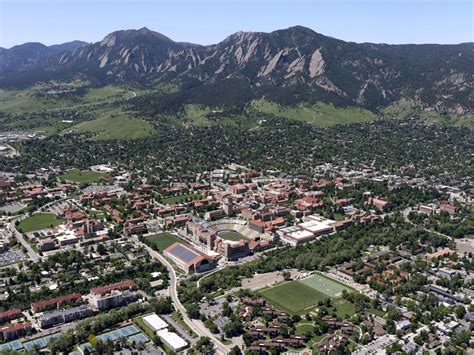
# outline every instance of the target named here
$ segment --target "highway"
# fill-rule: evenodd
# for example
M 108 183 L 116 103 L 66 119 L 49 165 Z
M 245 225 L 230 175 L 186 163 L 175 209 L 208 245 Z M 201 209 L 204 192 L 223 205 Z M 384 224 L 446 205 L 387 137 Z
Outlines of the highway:
M 170 280 L 170 295 L 173 303 L 176 309 L 182 316 L 184 322 L 200 336 L 207 337 L 211 339 L 215 346 L 217 354 L 226 354 L 230 352 L 231 348 L 225 345 L 204 325 L 202 321 L 189 318 L 185 308 L 179 300 L 177 292 L 177 280 L 176 273 L 171 264 L 160 254 L 143 243 L 134 238 L 135 242 L 146 249 L 152 257 L 156 259 L 166 266 L 169 272 Z

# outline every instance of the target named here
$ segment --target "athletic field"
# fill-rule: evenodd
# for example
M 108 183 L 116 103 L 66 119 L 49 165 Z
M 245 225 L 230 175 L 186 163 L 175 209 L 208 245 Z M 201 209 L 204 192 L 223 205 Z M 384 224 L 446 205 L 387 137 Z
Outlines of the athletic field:
M 318 273 L 316 273 L 305 279 L 300 280 L 300 282 L 328 296 L 334 298 L 341 297 L 343 290 L 350 292 L 354 292 L 354 289 L 337 281 Z
M 151 242 L 152 244 L 152 248 L 161 252 L 176 242 L 179 242 L 183 244 L 188 244 L 177 236 L 173 234 L 167 233 L 166 232 L 160 234 L 148 237 L 147 240 Z
M 318 305 L 318 301 L 323 301 L 329 298 L 333 299 L 336 311 L 342 315 L 354 313 L 353 305 L 341 299 L 343 289 L 345 289 L 350 292 L 355 290 L 350 287 L 326 277 L 321 274 L 315 274 L 305 279 L 286 282 L 263 290 L 259 293 L 267 299 L 277 308 L 292 314 L 300 314 L 305 312 Z
M 226 240 L 233 241 L 248 240 L 248 238 L 241 234 L 232 230 L 226 230 L 228 231 L 224 231 L 218 232 L 218 236 Z

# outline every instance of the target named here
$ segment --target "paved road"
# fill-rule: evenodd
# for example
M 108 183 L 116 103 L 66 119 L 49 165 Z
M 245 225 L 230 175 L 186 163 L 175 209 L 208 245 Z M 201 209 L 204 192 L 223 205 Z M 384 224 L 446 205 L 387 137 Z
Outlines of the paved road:
M 159 260 L 162 264 L 166 266 L 169 272 L 170 280 L 170 295 L 173 303 L 177 311 L 181 313 L 184 322 L 200 336 L 209 337 L 214 344 L 218 354 L 226 354 L 230 352 L 231 348 L 225 345 L 204 325 L 202 321 L 189 318 L 187 315 L 185 307 L 183 306 L 178 297 L 177 290 L 177 280 L 176 273 L 171 264 L 160 254 L 146 245 L 135 239 L 135 242 L 146 249 L 152 257 Z
M 15 221 L 19 220 L 20 221 L 25 218 L 26 218 L 31 214 L 23 214 L 10 219 L 9 228 L 12 232 L 15 237 L 22 245 L 27 251 L 27 253 L 32 261 L 36 263 L 41 260 L 41 257 L 31 246 L 24 238 L 21 233 L 17 230 L 15 225 Z M 39 208 L 36 212 L 37 213 L 41 212 L 53 205 L 67 200 L 67 198 L 63 198 L 58 200 L 50 202 Z
M 26 249 L 29 256 L 32 261 L 36 263 L 37 262 L 41 260 L 40 256 L 23 237 L 16 229 L 14 225 L 15 224 L 11 225 L 10 224 L 10 229 L 16 238 L 22 245 Z

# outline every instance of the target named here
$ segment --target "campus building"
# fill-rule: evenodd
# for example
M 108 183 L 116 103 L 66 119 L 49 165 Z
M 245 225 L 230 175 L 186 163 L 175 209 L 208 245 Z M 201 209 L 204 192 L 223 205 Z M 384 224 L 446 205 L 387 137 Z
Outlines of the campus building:
M 36 313 L 41 312 L 46 310 L 55 309 L 59 308 L 66 304 L 76 303 L 80 301 L 82 297 L 80 293 L 75 293 L 66 295 L 46 300 L 42 300 L 31 304 L 32 311 Z
M 92 294 L 89 299 L 89 303 L 92 307 L 98 311 L 102 311 L 117 307 L 133 302 L 137 298 L 135 294 L 127 290 L 123 291 L 116 290 L 112 290 L 107 293 Z
M 44 314 L 40 317 L 38 321 L 41 328 L 46 328 L 60 324 L 68 323 L 69 322 L 87 317 L 93 314 L 92 308 L 88 305 L 82 305 L 76 307 Z
M 216 264 L 214 258 L 211 257 L 186 245 L 182 244 L 178 242 L 176 242 L 170 246 L 163 251 L 163 254 L 169 258 L 182 270 L 187 273 L 197 273 L 204 272 L 210 270 L 214 268 Z

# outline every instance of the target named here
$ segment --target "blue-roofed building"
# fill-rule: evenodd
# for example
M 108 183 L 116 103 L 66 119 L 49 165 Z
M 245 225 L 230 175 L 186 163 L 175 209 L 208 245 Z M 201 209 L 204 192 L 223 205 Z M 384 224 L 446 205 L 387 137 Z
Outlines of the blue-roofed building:
M 214 258 L 203 253 L 189 246 L 176 242 L 167 248 L 163 251 L 164 255 L 171 259 L 180 269 L 187 273 L 197 273 L 204 272 L 210 270 L 214 268 L 216 264 Z

